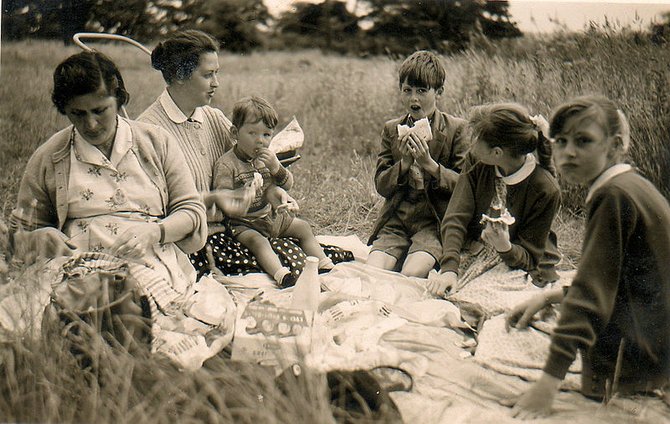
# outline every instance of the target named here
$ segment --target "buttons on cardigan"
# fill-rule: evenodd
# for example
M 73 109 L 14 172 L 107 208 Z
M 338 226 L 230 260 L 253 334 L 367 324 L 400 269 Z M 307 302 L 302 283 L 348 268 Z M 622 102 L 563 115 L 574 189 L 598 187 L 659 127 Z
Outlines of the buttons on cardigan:
M 204 157 L 206 154 L 205 150 L 201 150 L 201 153 Z

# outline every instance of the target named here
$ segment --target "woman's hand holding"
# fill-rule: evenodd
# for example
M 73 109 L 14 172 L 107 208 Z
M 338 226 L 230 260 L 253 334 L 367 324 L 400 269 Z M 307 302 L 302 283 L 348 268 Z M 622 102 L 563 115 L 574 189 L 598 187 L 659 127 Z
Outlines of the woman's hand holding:
M 71 256 L 77 248 L 68 242 L 69 238 L 63 233 L 57 229 L 52 227 L 46 227 L 31 231 L 18 231 L 14 236 L 14 255 L 21 260 L 27 265 L 34 263 L 41 258 L 50 259 L 63 256 Z
M 551 413 L 551 409 L 555 395 L 559 388 L 561 380 L 544 372 L 539 380 L 534 383 L 532 387 L 521 396 L 512 409 L 512 416 L 524 420 L 529 420 L 547 416 Z
M 132 259 L 143 257 L 146 253 L 154 244 L 159 243 L 161 236 L 161 231 L 158 223 L 139 223 L 129 228 L 121 234 L 120 234 L 115 242 L 110 248 L 110 253 L 116 256 Z
M 267 148 L 263 148 L 258 150 L 258 154 L 257 156 L 265 165 L 269 170 L 272 175 L 276 174 L 279 171 L 281 164 L 278 159 L 275 153 L 274 153 Z
M 427 288 L 430 293 L 435 296 L 439 297 L 443 297 L 454 288 L 457 284 L 458 277 L 456 273 L 449 271 L 442 273 L 438 273 L 434 270 L 429 273 L 428 278 Z
M 508 225 L 502 222 L 488 222 L 481 234 L 482 240 L 491 245 L 497 252 L 502 253 L 509 251 L 512 247 L 510 240 L 509 230 Z

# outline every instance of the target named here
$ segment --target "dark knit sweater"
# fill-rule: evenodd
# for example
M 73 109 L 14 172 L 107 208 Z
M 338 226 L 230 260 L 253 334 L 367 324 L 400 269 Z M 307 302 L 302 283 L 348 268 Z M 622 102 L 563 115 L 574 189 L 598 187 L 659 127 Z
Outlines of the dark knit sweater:
M 670 207 L 667 201 L 650 182 L 632 170 L 614 177 L 594 192 L 588 205 L 588 213 L 581 258 L 578 271 L 560 307 L 561 317 L 553 335 L 549 356 L 544 369 L 548 374 L 563 379 L 567 370 L 574 360 L 578 349 L 584 349 L 584 376 L 582 390 L 588 394 L 597 394 L 603 390 L 605 379 L 612 379 L 618 349 L 622 337 L 626 340 L 622 364 L 621 383 L 635 386 L 636 391 L 644 388 L 647 383 L 667 376 L 670 369 Z
M 436 179 L 424 170 L 422 171 L 425 197 L 425 202 L 431 210 L 436 223 L 440 221 L 446 209 L 453 189 L 456 183 L 466 152 L 468 144 L 464 132 L 466 121 L 443 112 L 436 110 L 431 123 L 432 137 L 428 144 L 430 155 L 439 165 L 439 174 Z M 410 185 L 407 171 L 401 173 L 401 161 L 400 142 L 397 126 L 401 124 L 407 124 L 409 117 L 405 116 L 386 122 L 382 131 L 382 146 L 378 157 L 374 181 L 376 189 L 380 195 L 384 197 L 385 201 L 368 242 L 369 245 L 376 239 L 380 231 L 396 212 L 400 205 L 413 190 Z
M 560 203 L 560 191 L 557 181 L 548 171 L 538 165 L 528 177 L 517 184 L 507 186 L 507 208 L 516 221 L 509 228 L 510 239 L 512 246 L 511 250 L 500 254 L 503 261 L 512 268 L 533 272 L 542 261 L 551 260 L 552 264 L 544 264 L 553 271 L 553 264 L 558 261 L 558 256 L 545 256 L 545 246 L 552 224 Z M 495 167 L 479 163 L 460 175 L 441 225 L 443 252 L 440 262 L 441 272 L 451 271 L 458 272 L 460 261 L 460 253 L 468 240 L 479 240 L 483 226 L 479 223 L 483 213 L 487 213 L 495 192 Z

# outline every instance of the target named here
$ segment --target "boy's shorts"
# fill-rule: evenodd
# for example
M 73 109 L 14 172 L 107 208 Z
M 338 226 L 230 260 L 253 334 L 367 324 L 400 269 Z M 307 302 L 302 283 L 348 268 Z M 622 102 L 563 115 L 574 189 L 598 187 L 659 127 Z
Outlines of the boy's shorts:
M 405 224 L 394 214 L 379 231 L 378 238 L 374 240 L 371 249 L 373 251 L 381 251 L 394 257 L 398 260 L 404 256 L 420 251 L 428 253 L 438 261 L 442 254 L 442 246 L 439 237 L 439 230 L 437 224 L 432 220 L 422 220 L 415 222 Z
M 281 212 L 275 215 L 271 214 L 262 217 L 254 218 L 239 218 L 231 219 L 231 224 L 233 236 L 237 237 L 244 232 L 251 229 L 255 230 L 267 238 L 274 238 L 282 236 L 287 231 L 294 219 L 294 215 L 286 212 Z

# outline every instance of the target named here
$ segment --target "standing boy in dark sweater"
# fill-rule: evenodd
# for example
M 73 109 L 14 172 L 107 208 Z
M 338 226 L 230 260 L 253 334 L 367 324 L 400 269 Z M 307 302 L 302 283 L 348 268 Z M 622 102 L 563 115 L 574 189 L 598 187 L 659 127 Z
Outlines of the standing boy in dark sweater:
M 670 207 L 667 201 L 651 183 L 622 161 L 629 144 L 629 131 L 626 119 L 610 100 L 600 97 L 591 96 L 578 98 L 557 108 L 552 116 L 550 132 L 554 140 L 554 157 L 559 171 L 568 182 L 588 185 L 586 230 L 578 271 L 561 304 L 561 317 L 554 332 L 543 375 L 519 400 L 512 411 L 515 417 L 531 419 L 548 414 L 559 386 L 578 350 L 583 350 L 582 392 L 589 397 L 603 398 L 609 386 L 610 393 L 629 394 L 667 389 L 670 377 Z M 532 301 L 515 310 L 510 316 L 511 325 L 525 312 L 516 327 L 522 327 L 537 308 Z
M 419 51 L 406 58 L 399 70 L 399 84 L 401 100 L 407 112 L 404 116 L 387 122 L 382 132 L 382 149 L 378 157 L 375 179 L 376 189 L 386 200 L 368 243 L 373 245 L 367 264 L 392 271 L 402 260 L 401 273 L 409 276 L 426 277 L 429 271 L 434 267 L 442 252 L 439 231 L 439 225 L 448 203 L 459 173 L 467 147 L 462 132 L 466 121 L 437 110 L 436 101 L 442 93 L 445 80 L 445 71 L 437 56 L 427 51 Z

